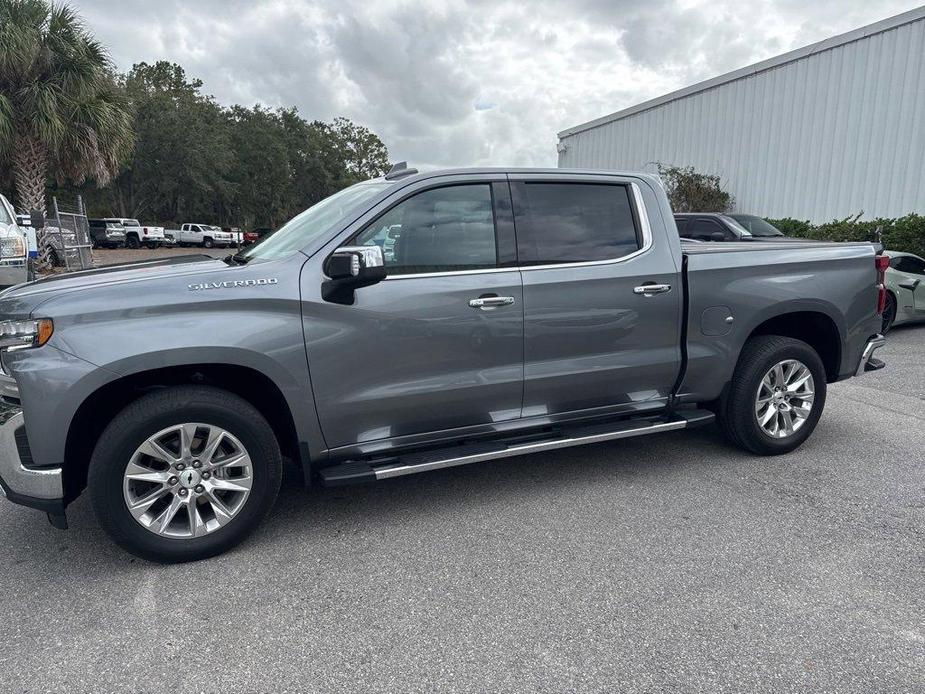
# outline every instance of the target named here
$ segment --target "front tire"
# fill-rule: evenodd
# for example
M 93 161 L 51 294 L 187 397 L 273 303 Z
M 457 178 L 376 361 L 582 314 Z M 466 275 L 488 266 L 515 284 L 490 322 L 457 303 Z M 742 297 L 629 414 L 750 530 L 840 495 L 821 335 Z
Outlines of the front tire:
M 720 425 L 728 439 L 736 445 L 758 455 L 777 455 L 791 452 L 801 445 L 813 432 L 823 411 L 826 397 L 826 373 L 818 353 L 807 343 L 792 338 L 780 336 L 758 336 L 749 340 L 743 348 L 727 393 L 720 407 Z
M 131 403 L 114 418 L 98 440 L 90 462 L 88 485 L 94 510 L 102 527 L 119 546 L 137 556 L 154 561 L 168 563 L 191 561 L 217 555 L 237 545 L 256 527 L 272 506 L 280 486 L 282 463 L 279 447 L 270 425 L 250 403 L 226 391 L 206 386 L 178 386 L 152 392 Z

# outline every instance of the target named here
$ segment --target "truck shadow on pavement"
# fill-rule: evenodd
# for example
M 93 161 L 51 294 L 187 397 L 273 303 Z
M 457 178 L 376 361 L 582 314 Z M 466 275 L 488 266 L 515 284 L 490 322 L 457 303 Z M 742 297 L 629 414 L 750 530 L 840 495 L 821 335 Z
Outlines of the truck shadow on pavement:
M 417 527 L 462 517 L 507 516 L 520 505 L 555 504 L 560 496 L 569 497 L 602 487 L 669 478 L 676 472 L 693 466 L 734 464 L 742 455 L 727 445 L 718 430 L 712 426 L 695 430 L 585 446 L 434 471 L 360 485 L 335 488 L 303 487 L 300 469 L 290 463 L 285 467 L 281 492 L 268 517 L 247 541 L 224 556 L 181 566 L 194 567 L 256 554 L 269 562 L 277 552 L 292 553 L 294 540 L 308 551 L 342 539 L 345 534 L 368 532 L 378 527 Z M 69 530 L 62 532 L 52 528 L 30 510 L 10 507 L 2 535 L 8 547 L 15 549 L 14 561 L 47 564 L 50 569 L 64 560 L 87 565 L 77 570 L 96 573 L 104 563 L 107 571 L 152 565 L 123 552 L 104 535 L 95 518 L 86 493 L 68 507 Z

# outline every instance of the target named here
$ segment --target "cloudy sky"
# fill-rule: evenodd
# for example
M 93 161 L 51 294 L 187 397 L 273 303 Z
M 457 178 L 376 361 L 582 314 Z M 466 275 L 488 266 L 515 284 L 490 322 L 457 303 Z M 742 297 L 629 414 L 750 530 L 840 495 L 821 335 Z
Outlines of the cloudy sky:
M 225 104 L 296 106 L 306 118 L 328 120 L 341 114 L 372 129 L 386 142 L 393 160 L 405 159 L 417 166 L 496 165 L 555 166 L 558 131 L 690 84 L 911 9 L 921 2 L 897 0 L 452 0 L 71 0 L 123 71 L 136 62 L 166 59 L 181 64 L 190 76 L 203 79 L 205 91 Z

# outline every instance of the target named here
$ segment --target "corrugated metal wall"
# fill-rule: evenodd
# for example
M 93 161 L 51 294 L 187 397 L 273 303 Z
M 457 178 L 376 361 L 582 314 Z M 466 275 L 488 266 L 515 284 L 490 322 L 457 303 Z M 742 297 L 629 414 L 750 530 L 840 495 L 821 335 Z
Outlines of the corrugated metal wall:
M 568 167 L 655 171 L 654 162 L 693 167 L 702 172 L 721 175 L 725 188 L 736 197 L 736 210 L 772 217 L 792 217 L 820 222 L 864 212 L 865 218 L 925 212 L 925 21 L 916 21 L 624 117 L 562 138 L 558 166 Z

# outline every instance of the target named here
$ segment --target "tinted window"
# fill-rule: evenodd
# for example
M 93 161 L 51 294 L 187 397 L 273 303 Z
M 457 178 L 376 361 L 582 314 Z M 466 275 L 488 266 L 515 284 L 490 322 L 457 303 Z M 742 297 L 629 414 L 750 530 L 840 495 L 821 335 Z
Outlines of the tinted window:
M 723 234 L 724 239 L 731 238 L 731 236 L 720 223 L 712 219 L 706 218 L 697 218 L 690 223 L 686 231 L 685 237 L 705 241 L 711 241 L 713 233 L 718 232 Z
M 627 186 L 610 184 L 560 183 L 538 183 L 528 182 L 517 185 L 519 204 L 517 223 L 518 250 L 521 264 L 528 265 L 599 261 L 620 258 L 640 248 Z
M 905 256 L 899 256 L 896 260 L 894 268 L 901 272 L 915 274 L 925 274 L 925 261 L 922 260 L 915 257 Z
M 680 217 L 675 217 L 675 220 L 679 235 L 682 237 L 686 237 L 686 228 L 689 221 L 688 218 Z
M 421 192 L 401 202 L 364 229 L 354 240 L 355 245 L 378 245 L 383 248 L 386 266 L 390 274 L 406 274 L 480 269 L 496 267 L 498 256 L 490 186 L 486 183 L 443 187 Z

